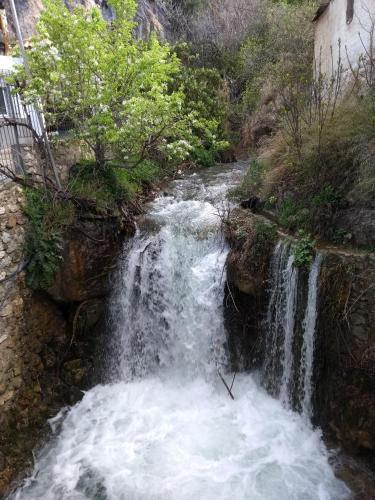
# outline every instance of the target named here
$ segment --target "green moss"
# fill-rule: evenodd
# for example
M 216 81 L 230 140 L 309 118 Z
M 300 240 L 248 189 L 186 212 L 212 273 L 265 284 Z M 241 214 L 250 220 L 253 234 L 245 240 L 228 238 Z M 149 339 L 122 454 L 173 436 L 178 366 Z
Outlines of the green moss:
M 258 256 L 268 252 L 270 248 L 274 246 L 277 234 L 276 226 L 267 222 L 257 221 L 255 224 L 255 233 L 253 249 L 254 254 Z

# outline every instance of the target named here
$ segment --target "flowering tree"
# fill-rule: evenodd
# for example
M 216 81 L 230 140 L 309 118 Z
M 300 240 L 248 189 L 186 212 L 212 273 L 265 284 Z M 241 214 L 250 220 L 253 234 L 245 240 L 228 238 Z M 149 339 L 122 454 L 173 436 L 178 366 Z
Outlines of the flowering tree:
M 94 152 L 97 165 L 103 167 L 108 150 L 127 167 L 135 166 L 152 154 L 159 153 L 170 159 L 179 160 L 187 158 L 191 152 L 205 141 L 215 142 L 218 123 L 214 120 L 201 119 L 198 111 L 185 106 L 186 98 L 182 85 L 178 88 L 172 84 L 181 73 L 181 63 L 167 44 L 162 44 L 154 37 L 146 41 L 134 39 L 136 0 L 109 0 L 116 16 L 110 23 L 104 20 L 96 7 L 89 10 L 79 7 L 69 10 L 62 0 L 44 0 L 45 5 L 29 55 L 29 62 L 32 76 L 28 79 L 20 67 L 16 78 L 27 82 L 21 91 L 29 104 L 41 100 L 48 122 L 69 121 L 76 136 L 84 140 Z

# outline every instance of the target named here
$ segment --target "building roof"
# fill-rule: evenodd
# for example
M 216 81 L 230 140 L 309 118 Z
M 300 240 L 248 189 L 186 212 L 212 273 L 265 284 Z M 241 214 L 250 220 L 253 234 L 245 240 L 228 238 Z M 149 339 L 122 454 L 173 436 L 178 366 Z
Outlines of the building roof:
M 321 2 L 319 7 L 315 14 L 315 15 L 312 21 L 315 22 L 322 16 L 328 7 L 331 1 L 332 0 L 325 0 Z

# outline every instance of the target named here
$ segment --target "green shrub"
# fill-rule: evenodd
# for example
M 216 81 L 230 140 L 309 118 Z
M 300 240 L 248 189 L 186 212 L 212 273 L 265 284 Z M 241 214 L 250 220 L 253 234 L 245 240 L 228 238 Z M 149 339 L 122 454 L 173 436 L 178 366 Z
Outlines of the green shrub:
M 302 229 L 308 226 L 310 217 L 310 213 L 307 207 L 305 207 L 301 204 L 296 202 L 290 198 L 288 198 L 282 202 L 278 213 L 279 217 L 280 224 L 284 227 L 291 230 Z
M 95 202 L 96 208 L 99 212 L 115 211 L 119 205 L 123 204 L 129 201 L 146 185 L 150 184 L 158 178 L 160 174 L 160 169 L 158 165 L 150 160 L 145 160 L 134 168 L 125 168 L 117 162 L 108 162 L 104 167 L 98 167 L 93 161 L 83 161 L 71 168 L 70 175 L 69 188 L 72 193 L 78 196 L 89 199 Z
M 314 248 L 314 241 L 310 235 L 301 229 L 297 234 L 298 239 L 293 245 L 294 262 L 297 267 L 309 267 L 313 259 L 315 251 Z
M 136 167 L 127 171 L 125 171 L 127 175 L 129 180 L 139 185 L 144 184 L 150 184 L 159 178 L 160 174 L 160 169 L 159 165 L 154 162 L 150 160 L 145 160 Z M 117 172 L 117 174 L 123 175 L 124 170 L 121 172 Z
M 247 198 L 252 195 L 257 194 L 262 185 L 264 172 L 265 172 L 265 164 L 257 158 L 251 161 L 249 168 L 246 173 L 240 185 L 230 190 L 227 196 L 232 199 L 239 200 Z
M 291 230 L 304 229 L 336 243 L 344 243 L 349 239 L 349 235 L 340 234 L 339 222 L 341 213 L 346 209 L 349 199 L 352 206 L 372 206 L 375 194 L 375 131 L 373 118 L 374 114 L 373 98 L 369 96 L 359 96 L 353 95 L 338 102 L 333 116 L 328 117 L 322 133 L 318 123 L 313 123 L 302 130 L 300 154 L 298 159 L 284 136 L 286 132 L 276 134 L 271 138 L 262 156 L 267 163 L 267 175 L 265 176 L 263 194 L 265 198 L 289 191 L 288 199 L 281 204 L 278 211 L 283 226 Z
M 255 225 L 254 254 L 257 256 L 268 252 L 269 248 L 274 246 L 277 234 L 276 226 L 267 222 L 257 221 Z
M 333 234 L 333 235 L 332 239 L 335 244 L 349 244 L 353 236 L 352 233 L 349 232 L 343 229 L 337 229 Z
M 341 202 L 341 197 L 337 191 L 333 188 L 331 184 L 325 184 L 320 192 L 312 198 L 312 204 L 316 206 L 316 207 L 320 207 L 326 205 L 337 205 Z
M 277 236 L 277 229 L 275 225 L 265 222 L 257 220 L 253 227 L 252 232 L 245 243 L 247 250 L 245 254 L 247 253 L 247 265 L 249 270 L 254 273 L 261 272 L 262 268 L 264 270 L 267 263 L 268 256 L 270 255 L 274 247 Z
M 217 152 L 215 148 L 206 149 L 202 147 L 198 147 L 200 148 L 195 148 L 192 152 L 192 159 L 198 164 L 204 167 L 210 167 L 214 166 L 217 160 Z
M 62 257 L 63 236 L 65 228 L 72 222 L 74 215 L 74 206 L 68 201 L 55 201 L 48 191 L 27 188 L 25 192 L 26 201 L 24 210 L 28 220 L 26 228 L 25 243 L 24 251 L 27 264 L 26 281 L 29 287 L 33 289 L 46 289 L 52 284 L 55 274 Z

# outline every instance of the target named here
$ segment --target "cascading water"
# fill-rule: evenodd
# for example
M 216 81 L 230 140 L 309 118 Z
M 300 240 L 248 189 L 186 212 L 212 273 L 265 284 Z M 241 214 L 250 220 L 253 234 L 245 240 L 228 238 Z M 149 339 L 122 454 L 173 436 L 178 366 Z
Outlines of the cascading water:
M 313 389 L 312 385 L 314 362 L 315 335 L 317 315 L 317 301 L 319 273 L 323 255 L 317 253 L 309 271 L 307 300 L 301 329 L 296 323 L 298 304 L 298 269 L 294 264 L 294 258 L 290 242 L 279 242 L 275 249 L 271 263 L 270 296 L 267 315 L 266 330 L 265 357 L 262 376 L 264 385 L 273 394 L 279 398 L 284 407 L 289 408 L 298 407 L 309 422 L 312 415 L 312 397 Z M 298 335 L 301 331 L 302 337 L 302 346 L 299 350 Z M 294 394 L 296 384 L 298 388 L 298 394 Z M 293 403 L 296 398 L 298 403 Z
M 263 379 L 267 389 L 281 400 L 285 406 L 289 406 L 290 384 L 293 373 L 293 355 L 292 351 L 295 319 L 297 286 L 298 282 L 298 271 L 294 264 L 294 258 L 290 248 L 290 244 L 286 242 L 279 242 L 275 249 L 271 262 L 270 297 L 267 314 L 266 331 L 265 359 L 263 371 Z
M 318 253 L 315 258 L 310 270 L 308 284 L 308 296 L 303 328 L 304 333 L 300 369 L 300 378 L 302 405 L 302 413 L 309 420 L 312 415 L 312 386 L 314 359 L 315 335 L 317 316 L 317 305 L 318 283 L 319 273 L 322 260 L 322 255 Z
M 126 257 L 113 295 L 112 322 L 113 330 L 111 383 L 92 388 L 75 407 L 61 412 L 50 422 L 55 435 L 37 456 L 34 472 L 10 498 L 33 500 L 272 500 L 349 499 L 348 488 L 334 476 L 319 432 L 312 429 L 301 416 L 286 409 L 260 387 L 251 375 L 238 375 L 233 389 L 235 400 L 230 399 L 216 372 L 217 367 L 226 368 L 225 339 L 222 313 L 223 291 L 223 270 L 227 251 L 220 235 L 220 222 L 217 211 L 225 192 L 238 174 L 238 167 L 230 171 L 190 176 L 173 184 L 169 196 L 159 198 L 151 204 L 147 220 L 125 252 Z M 288 252 L 280 244 L 274 266 L 281 270 L 291 262 Z M 295 285 L 292 270 L 281 278 L 292 289 Z M 277 328 L 293 328 L 280 317 Z M 275 293 L 273 300 L 276 312 L 279 294 Z
M 286 406 L 290 406 L 290 389 L 293 373 L 293 342 L 295 319 L 297 297 L 298 277 L 298 270 L 294 264 L 294 256 L 290 255 L 288 259 L 286 268 L 284 272 L 283 283 L 283 291 L 285 298 L 285 312 L 283 320 L 284 340 L 283 344 L 282 371 L 280 394 L 281 402 Z

